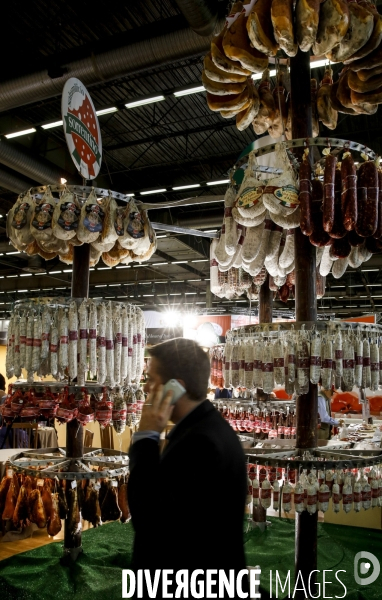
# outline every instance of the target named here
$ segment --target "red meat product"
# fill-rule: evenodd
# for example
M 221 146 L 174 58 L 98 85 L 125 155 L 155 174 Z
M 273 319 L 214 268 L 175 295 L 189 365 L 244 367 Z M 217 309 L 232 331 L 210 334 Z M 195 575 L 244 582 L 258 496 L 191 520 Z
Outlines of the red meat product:
M 379 198 L 378 177 L 378 173 L 376 165 L 371 161 L 365 161 L 360 167 L 358 171 L 358 184 L 357 188 L 358 210 L 358 216 L 355 229 L 358 235 L 365 237 L 372 236 L 376 231 L 378 223 L 378 202 Z

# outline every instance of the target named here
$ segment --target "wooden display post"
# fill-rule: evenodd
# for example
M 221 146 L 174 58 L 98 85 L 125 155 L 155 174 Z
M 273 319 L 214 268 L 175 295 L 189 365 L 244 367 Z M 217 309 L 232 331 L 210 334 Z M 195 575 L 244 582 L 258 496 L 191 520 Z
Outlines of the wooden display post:
M 72 278 L 71 293 L 72 298 L 88 298 L 89 292 L 90 244 L 82 244 L 84 245 L 74 247 L 74 252 Z M 83 453 L 83 426 L 76 418 L 66 424 L 66 456 L 73 459 L 82 457 Z M 71 560 L 76 560 L 78 556 L 82 551 L 82 536 L 81 531 L 73 535 L 70 530 L 68 519 L 65 519 L 64 534 L 64 555 L 63 560 L 66 561 L 69 556 Z M 74 471 L 78 470 L 75 465 L 71 465 L 70 469 Z M 69 485 L 72 483 L 68 481 Z
M 269 275 L 268 273 L 266 279 L 260 288 L 259 299 L 259 324 L 266 323 L 272 323 L 273 295 L 273 291 L 269 287 Z M 253 520 L 262 531 L 266 528 L 266 511 L 260 503 L 257 507 L 253 506 Z
M 316 288 L 316 249 L 297 227 L 295 231 L 295 295 L 296 321 L 315 321 L 317 317 Z M 310 68 L 310 53 L 298 50 L 297 56 L 290 59 L 291 99 L 292 113 L 292 135 L 294 139 L 312 137 L 311 77 Z M 301 591 L 296 591 L 295 598 L 306 599 L 305 593 L 302 589 L 301 578 L 308 590 L 316 580 L 314 570 L 317 569 L 317 513 L 312 515 L 305 511 L 296 515 L 295 536 L 295 580 L 299 579 Z M 308 394 L 297 397 L 296 402 L 296 447 L 302 451 L 310 449 L 317 447 L 317 416 L 318 412 L 317 385 L 310 384 Z M 301 160 L 303 150 L 301 148 L 299 157 Z M 310 587 L 308 583 L 311 572 Z

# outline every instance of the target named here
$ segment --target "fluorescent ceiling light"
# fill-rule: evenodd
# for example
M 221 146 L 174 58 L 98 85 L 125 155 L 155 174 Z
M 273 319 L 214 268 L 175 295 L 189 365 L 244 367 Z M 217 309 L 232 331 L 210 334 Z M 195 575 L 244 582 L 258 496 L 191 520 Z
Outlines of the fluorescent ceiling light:
M 141 195 L 146 195 L 165 192 L 168 191 L 164 188 L 162 188 L 158 189 L 152 190 L 140 192 Z
M 170 264 L 167 262 L 160 262 L 156 263 L 152 263 L 152 266 L 160 266 Z
M 25 289 L 26 290 L 16 290 L 17 293 L 21 293 L 29 291 Z
M 110 269 L 110 267 L 97 267 L 97 270 L 106 270 Z
M 176 97 L 180 97 L 196 93 L 204 92 L 205 90 L 204 86 L 197 86 L 183 90 L 178 91 L 173 94 Z
M 21 274 L 20 277 L 28 277 L 33 275 L 30 273 L 26 274 Z
M 322 59 L 324 60 L 313 61 L 310 63 L 310 67 L 311 69 L 316 68 L 323 67 L 329 64 L 329 60 L 327 59 Z
M 158 239 L 165 238 L 167 237 L 167 234 L 163 234 L 165 235 L 156 235 L 157 240 Z
M 32 133 L 36 132 L 36 129 L 33 127 L 31 128 L 8 134 L 7 134 L 4 136 L 8 139 L 14 138 Z
M 113 113 L 118 111 L 118 108 L 113 106 L 114 107 L 111 107 L 99 110 L 100 111 L 96 111 L 96 115 L 99 116 L 101 116 L 106 114 Z
M 16 275 L 8 275 L 7 278 L 15 278 L 19 276 Z
M 216 232 L 217 232 L 217 229 L 212 229 L 208 230 L 205 230 L 205 233 Z
M 172 264 L 185 264 L 189 262 L 186 260 L 182 261 L 172 261 L 171 265 Z
M 252 79 L 255 80 L 260 80 L 262 77 L 262 73 L 258 73 L 253 75 L 252 74 Z M 269 75 L 270 77 L 274 77 L 276 74 L 276 70 L 274 69 L 272 70 L 270 70 Z
M 191 184 L 189 185 L 179 186 L 171 188 L 174 190 L 180 190 L 194 188 L 200 187 L 200 184 Z
M 230 183 L 230 180 L 228 179 L 223 179 L 225 180 L 220 180 L 208 182 L 207 183 L 208 186 L 216 185 L 220 185 Z
M 62 273 L 62 271 L 52 271 L 48 273 L 49 275 L 54 274 Z
M 158 96 L 152 97 L 128 103 L 125 104 L 126 108 L 130 108 L 129 109 L 144 105 L 166 100 L 165 99 L 164 95 L 160 95 Z
M 197 260 L 193 260 L 190 262 L 194 263 L 203 262 L 209 261 L 209 259 L 198 259 Z
M 45 124 L 46 125 L 42 125 L 42 128 L 46 130 L 47 129 L 53 128 L 56 127 L 63 125 L 63 121 L 62 120 L 58 120 L 60 121 L 57 121 Z
M 124 195 L 127 197 L 133 197 L 134 195 L 134 193 L 128 193 Z
M 20 254 L 20 252 L 16 251 L 12 252 L 6 252 L 6 255 L 11 255 Z

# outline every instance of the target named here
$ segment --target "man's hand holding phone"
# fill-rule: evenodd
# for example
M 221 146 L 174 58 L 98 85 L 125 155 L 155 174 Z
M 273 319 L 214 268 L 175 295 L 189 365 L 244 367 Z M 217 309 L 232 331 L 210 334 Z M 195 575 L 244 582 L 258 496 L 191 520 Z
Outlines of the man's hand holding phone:
M 173 395 L 173 391 L 171 390 L 164 394 L 164 385 L 153 386 L 148 395 L 145 403 L 142 409 L 142 414 L 139 425 L 139 431 L 156 431 L 160 433 L 164 430 L 171 417 L 174 408 L 172 404 Z

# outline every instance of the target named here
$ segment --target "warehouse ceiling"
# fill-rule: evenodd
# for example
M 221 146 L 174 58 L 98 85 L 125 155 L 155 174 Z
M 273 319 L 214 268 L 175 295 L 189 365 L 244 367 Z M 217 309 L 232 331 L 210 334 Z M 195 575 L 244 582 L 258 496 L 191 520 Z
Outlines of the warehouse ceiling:
M 204 92 L 181 95 L 174 94 L 200 85 L 203 57 L 209 47 L 211 33 L 219 29 L 230 4 L 225 0 L 136 0 L 132 2 L 116 0 L 37 0 L 28 4 L 8 3 L 3 8 L 0 47 L 2 59 L 0 83 L 0 273 L 0 313 L 6 314 L 14 300 L 32 295 L 64 295 L 70 292 L 71 268 L 56 259 L 46 262 L 42 259 L 39 274 L 28 272 L 28 259 L 8 245 L 5 230 L 5 215 L 20 192 L 35 184 L 56 183 L 63 177 L 71 183 L 82 183 L 68 154 L 62 126 L 44 127 L 61 119 L 61 91 L 68 76 L 77 76 L 89 89 L 97 111 L 114 107 L 115 111 L 99 116 L 103 143 L 103 164 L 95 185 L 124 193 L 134 193 L 136 198 L 156 204 L 171 203 L 190 197 L 208 197 L 215 202 L 149 210 L 151 221 L 206 230 L 217 230 L 223 219 L 222 200 L 227 185 L 206 185 L 227 178 L 228 172 L 243 149 L 257 137 L 251 128 L 239 133 L 234 122 L 208 110 Z M 197 236 L 159 231 L 158 250 L 148 264 L 109 268 L 101 262 L 90 272 L 91 297 L 128 298 L 143 306 L 203 308 L 212 300 L 212 308 L 250 307 L 245 297 L 233 302 L 209 297 L 209 239 Z M 362 273 L 349 269 L 341 280 L 328 279 L 326 297 L 318 302 L 321 312 L 351 313 L 378 311 L 382 308 L 382 296 L 379 292 L 381 258 L 375 254 Z M 382 155 L 381 109 L 373 116 L 340 116 L 336 136 L 368 145 Z M 164 100 L 133 108 L 126 108 L 126 104 L 154 96 L 163 96 Z M 8 140 L 5 135 L 31 128 L 36 132 Z M 175 191 L 171 188 L 198 183 L 198 189 Z M 167 190 L 146 197 L 140 193 L 156 189 Z M 311 72 L 319 81 L 323 75 L 323 68 Z M 328 137 L 333 134 L 323 126 L 321 136 Z

